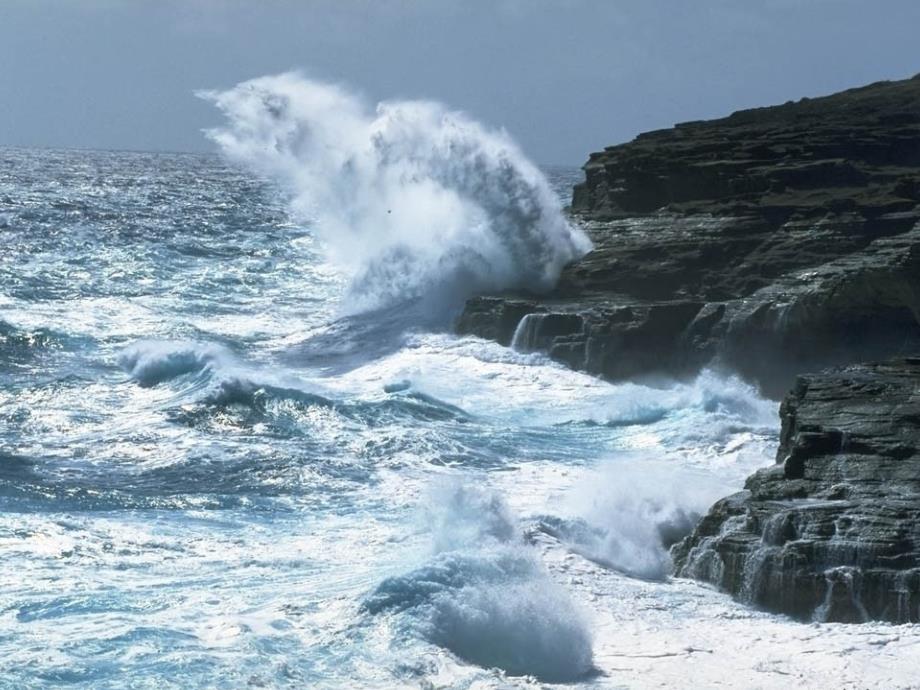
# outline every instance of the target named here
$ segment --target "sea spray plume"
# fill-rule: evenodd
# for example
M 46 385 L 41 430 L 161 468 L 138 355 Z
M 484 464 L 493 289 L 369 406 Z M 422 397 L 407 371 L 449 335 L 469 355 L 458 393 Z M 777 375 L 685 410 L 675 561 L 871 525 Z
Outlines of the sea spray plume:
M 292 210 L 299 219 L 314 222 L 316 231 L 328 247 L 330 257 L 351 279 L 346 307 L 355 312 L 422 298 L 434 309 L 456 305 L 476 292 L 518 288 L 538 292 L 552 288 L 563 266 L 587 252 L 591 245 L 586 236 L 568 222 L 542 173 L 524 156 L 506 133 L 487 129 L 465 115 L 427 101 L 382 101 L 374 110 L 346 89 L 288 73 L 244 82 L 225 92 L 201 92 L 226 115 L 227 125 L 207 132 L 229 158 L 279 182 L 292 195 Z
M 589 473 L 573 489 L 568 498 L 568 519 L 551 516 L 542 519 L 543 528 L 563 541 L 574 551 L 598 563 L 632 576 L 650 580 L 664 579 L 671 571 L 670 546 L 690 532 L 700 516 L 716 500 L 728 492 L 730 487 L 712 479 L 709 475 L 638 455 L 624 454 L 615 461 Z
M 486 668 L 499 668 L 511 675 L 530 675 L 546 682 L 572 682 L 593 671 L 592 639 L 586 620 L 565 591 L 550 579 L 538 560 L 534 549 L 524 544 L 519 527 L 501 497 L 493 491 L 450 481 L 434 491 L 425 516 L 432 534 L 435 557 L 406 574 L 385 579 L 363 602 L 364 611 L 374 615 L 399 614 L 395 628 L 414 637 L 420 637 L 449 650 L 461 658 Z
M 495 492 L 464 484 L 458 481 L 448 481 L 434 487 L 430 495 L 425 517 L 432 535 L 432 548 L 437 553 L 490 543 L 505 544 L 520 540 L 520 530 L 501 496 Z

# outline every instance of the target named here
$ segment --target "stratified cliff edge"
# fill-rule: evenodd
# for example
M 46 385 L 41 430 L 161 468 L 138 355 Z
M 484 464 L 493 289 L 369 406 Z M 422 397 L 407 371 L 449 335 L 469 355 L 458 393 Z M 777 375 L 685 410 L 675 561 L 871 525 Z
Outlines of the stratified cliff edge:
M 795 385 L 781 406 L 782 432 L 776 465 L 750 476 L 744 491 L 717 502 L 691 535 L 672 549 L 676 574 L 709 581 L 752 605 L 810 620 L 920 622 L 920 180 L 920 75 L 910 80 L 880 83 L 821 98 L 740 112 L 721 120 L 681 124 L 593 154 L 585 167 L 586 181 L 575 189 L 572 209 L 596 243 L 592 252 L 565 270 L 556 289 L 548 295 L 502 295 L 469 300 L 457 329 L 530 350 L 542 350 L 573 367 L 613 379 L 650 375 L 689 376 L 708 364 L 737 371 L 776 398 Z M 882 364 L 853 364 L 895 357 Z
M 833 365 L 920 351 L 920 76 L 910 80 L 879 83 L 826 97 L 736 113 L 721 120 L 685 123 L 591 155 L 585 167 L 586 181 L 575 188 L 572 209 L 594 240 L 595 250 L 565 270 L 555 291 L 543 296 L 509 295 L 471 299 L 457 323 L 458 330 L 509 343 L 517 333 L 517 347 L 542 350 L 574 367 L 615 380 L 646 375 L 687 376 L 712 363 L 737 371 L 760 385 L 765 393 L 780 398 L 799 374 Z
M 676 574 L 711 582 L 749 603 L 802 618 L 849 622 L 877 619 L 895 622 L 920 622 L 920 356 L 875 364 L 854 365 L 800 378 L 781 406 L 782 429 L 776 464 L 749 477 L 744 490 L 715 504 L 689 537 L 672 549 Z

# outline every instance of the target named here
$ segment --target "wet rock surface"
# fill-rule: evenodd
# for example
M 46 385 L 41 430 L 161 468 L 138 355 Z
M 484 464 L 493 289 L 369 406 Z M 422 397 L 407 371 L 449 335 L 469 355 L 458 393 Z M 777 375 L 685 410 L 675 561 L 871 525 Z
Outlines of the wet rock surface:
M 458 321 L 456 329 L 510 344 L 524 316 L 532 314 L 516 345 L 544 351 L 571 366 L 615 380 L 655 375 L 690 376 L 706 365 L 721 365 L 757 382 L 766 394 L 779 398 L 800 374 L 830 366 L 920 351 L 920 78 L 876 84 L 826 97 L 736 113 L 722 120 L 689 123 L 639 136 L 636 140 L 592 155 L 585 167 L 586 181 L 575 188 L 572 210 L 594 241 L 594 250 L 565 270 L 554 292 L 544 296 L 506 295 L 471 299 Z
M 781 407 L 782 435 L 776 464 L 749 477 L 744 491 L 717 502 L 689 536 L 672 549 L 676 575 L 708 581 L 755 606 L 809 620 L 920 622 L 920 358 L 908 355 L 920 353 L 920 75 L 911 80 L 879 83 L 825 97 L 736 113 L 721 120 L 681 124 L 592 155 L 585 167 L 586 181 L 575 188 L 572 210 L 594 241 L 594 250 L 567 268 L 551 294 L 486 296 L 470 300 L 456 325 L 460 332 L 480 335 L 526 351 L 539 350 L 570 366 L 611 379 L 691 376 L 705 366 L 725 367 L 757 383 L 765 394 L 779 399 L 792 387 Z
M 884 363 L 852 365 L 800 378 L 781 406 L 782 430 L 776 465 L 757 472 L 746 481 L 745 490 L 716 503 L 690 536 L 672 549 L 676 575 L 708 581 L 753 605 L 807 619 L 847 622 L 873 620 L 920 622 L 920 357 L 894 359 Z

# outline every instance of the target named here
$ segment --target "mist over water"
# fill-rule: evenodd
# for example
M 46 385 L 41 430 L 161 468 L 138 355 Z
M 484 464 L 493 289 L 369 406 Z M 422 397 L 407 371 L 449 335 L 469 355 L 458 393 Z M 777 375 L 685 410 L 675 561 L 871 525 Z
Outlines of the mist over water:
M 542 172 L 527 159 L 505 132 L 490 130 L 461 113 L 431 101 L 388 101 L 372 107 L 343 87 L 315 81 L 290 73 L 247 81 L 225 92 L 201 92 L 225 114 L 228 124 L 208 133 L 228 157 L 279 182 L 290 193 L 293 211 L 301 221 L 312 223 L 334 262 L 349 278 L 347 308 L 358 311 L 423 298 L 433 307 L 458 306 L 471 294 L 520 287 L 537 292 L 551 289 L 562 267 L 591 248 L 587 237 L 564 218 L 558 201 Z

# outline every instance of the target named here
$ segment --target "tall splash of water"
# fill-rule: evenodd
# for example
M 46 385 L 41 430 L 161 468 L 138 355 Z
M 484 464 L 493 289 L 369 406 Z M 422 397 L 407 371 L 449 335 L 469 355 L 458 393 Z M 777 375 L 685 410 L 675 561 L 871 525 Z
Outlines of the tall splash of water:
M 487 129 L 465 115 L 427 101 L 387 101 L 372 108 L 346 89 L 289 73 L 246 81 L 225 92 L 201 92 L 226 115 L 227 125 L 207 132 L 229 158 L 279 182 L 291 193 L 295 216 L 313 223 L 334 261 L 350 278 L 348 308 L 355 312 L 422 298 L 433 307 L 451 306 L 474 293 L 519 288 L 540 292 L 552 287 L 564 265 L 584 254 L 591 246 L 586 236 L 566 220 L 548 182 L 505 132 Z

